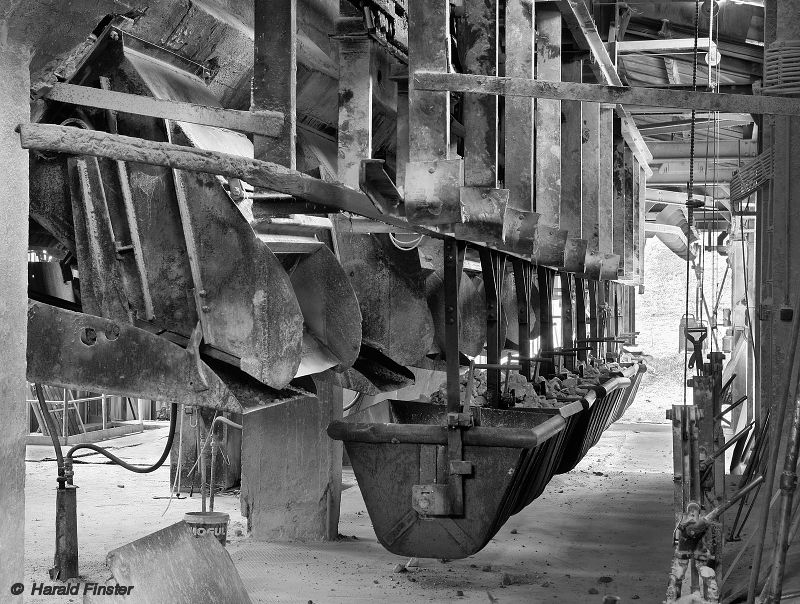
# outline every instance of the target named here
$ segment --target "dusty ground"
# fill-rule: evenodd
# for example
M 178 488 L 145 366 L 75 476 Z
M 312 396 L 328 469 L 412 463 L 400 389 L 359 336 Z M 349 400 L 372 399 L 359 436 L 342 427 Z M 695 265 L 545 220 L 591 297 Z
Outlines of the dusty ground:
M 418 570 L 395 574 L 394 567 L 407 561 L 385 551 L 376 541 L 358 487 L 352 486 L 343 493 L 341 532 L 356 539 L 336 543 L 296 544 L 258 544 L 236 534 L 244 528 L 236 496 L 219 497 L 217 508 L 232 513 L 229 549 L 254 602 L 426 602 L 600 602 L 604 593 L 619 595 L 625 601 L 660 602 L 671 553 L 671 512 L 670 435 L 666 426 L 641 424 L 613 426 L 575 471 L 553 479 L 544 495 L 510 521 L 484 550 L 469 559 L 444 564 L 436 560 L 420 560 Z M 107 551 L 182 519 L 184 511 L 199 510 L 199 498 L 173 500 L 167 512 L 168 467 L 148 475 L 134 475 L 91 456 L 75 469 L 79 496 L 80 568 L 85 579 L 105 580 L 109 574 L 103 562 Z M 46 581 L 53 554 L 55 465 L 49 448 L 36 446 L 28 449 L 26 540 L 26 583 Z M 157 457 L 166 437 L 166 428 L 108 442 L 127 461 L 148 462 Z M 27 598 L 26 602 L 50 602 L 53 598 Z M 352 475 L 346 468 L 344 482 L 353 486 Z M 58 602 L 75 601 L 62 596 Z
M 657 238 L 648 238 L 645 250 L 645 293 L 637 296 L 637 329 L 640 333 L 637 342 L 651 358 L 647 359 L 648 371 L 644 377 L 635 401 L 621 421 L 666 423 L 664 410 L 674 402 L 683 402 L 684 353 L 679 352 L 679 323 L 685 311 L 686 264 Z M 717 256 L 716 279 L 712 267 L 712 256 L 709 251 L 706 255 L 706 269 L 704 273 L 704 289 L 709 308 L 713 307 L 725 269 L 725 259 Z M 723 308 L 730 308 L 730 274 L 725 282 L 718 313 L 721 320 Z M 690 314 L 694 314 L 696 283 L 694 272 L 690 274 Z M 687 396 L 691 397 L 691 390 L 687 390 Z

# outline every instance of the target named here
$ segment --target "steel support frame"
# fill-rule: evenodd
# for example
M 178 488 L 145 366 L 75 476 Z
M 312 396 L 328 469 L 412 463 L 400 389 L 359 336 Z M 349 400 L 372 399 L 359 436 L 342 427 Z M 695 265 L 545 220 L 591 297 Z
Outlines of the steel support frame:
M 505 330 L 501 328 L 503 323 L 503 310 L 501 302 L 506 270 L 506 255 L 485 248 L 480 250 L 480 256 L 485 294 L 487 335 L 486 357 L 488 365 L 497 367 L 487 368 L 487 399 L 490 407 L 501 408 L 503 404 L 502 397 L 500 359 L 504 344 Z

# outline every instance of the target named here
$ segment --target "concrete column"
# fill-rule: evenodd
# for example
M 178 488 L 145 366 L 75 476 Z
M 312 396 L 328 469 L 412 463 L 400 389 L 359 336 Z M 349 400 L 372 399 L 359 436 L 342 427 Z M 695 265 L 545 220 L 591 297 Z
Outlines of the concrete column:
M 11 597 L 11 584 L 24 581 L 25 450 L 26 416 L 25 378 L 26 366 L 27 282 L 28 208 L 29 193 L 28 172 L 28 153 L 21 149 L 15 128 L 18 124 L 29 120 L 29 50 L 7 40 L 5 26 L 0 23 L 0 140 L 0 206 L 3 218 L 0 222 L 0 281 L 3 285 L 0 301 L 0 340 L 3 344 L 0 354 L 0 406 L 3 420 L 0 432 L 0 536 L 0 601 L 23 600 Z M 55 489 L 55 473 L 52 484 Z
M 276 541 L 333 539 L 338 526 L 342 453 L 340 443 L 333 443 L 325 432 L 330 421 L 341 417 L 342 400 L 340 388 L 317 382 L 318 398 L 313 396 L 244 416 L 242 452 L 242 512 L 248 519 L 250 536 L 257 540 Z

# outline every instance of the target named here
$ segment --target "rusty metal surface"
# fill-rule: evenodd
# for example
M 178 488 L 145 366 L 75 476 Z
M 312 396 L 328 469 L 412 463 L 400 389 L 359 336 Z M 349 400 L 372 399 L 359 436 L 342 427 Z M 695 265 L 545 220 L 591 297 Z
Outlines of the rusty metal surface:
M 29 381 L 82 390 L 208 407 L 238 413 L 243 411 L 241 404 L 214 372 L 195 355 L 163 338 L 121 322 L 61 309 L 29 300 L 28 311 L 28 334 L 27 377 Z
M 470 356 L 480 354 L 486 342 L 486 319 L 485 298 L 483 288 L 483 280 L 481 275 L 471 277 L 462 271 L 459 282 L 459 343 L 459 351 L 463 354 Z M 435 333 L 434 338 L 434 343 L 437 352 L 443 353 L 445 349 L 445 311 L 443 266 L 428 277 L 428 304 L 432 315 Z
M 462 223 L 454 225 L 454 232 L 457 237 L 467 238 L 473 241 L 486 242 L 492 243 L 502 241 L 504 230 L 504 218 L 509 199 L 509 191 L 505 189 L 498 189 L 490 187 L 461 187 L 460 192 L 461 216 Z
M 328 247 L 322 246 L 315 253 L 302 255 L 291 259 L 291 266 L 287 269 L 293 290 L 302 311 L 304 323 L 304 342 L 301 363 L 296 375 L 300 376 L 318 373 L 334 366 L 340 369 L 350 367 L 358 357 L 362 335 L 361 327 L 362 319 L 357 297 L 341 265 Z
M 220 179 L 203 173 L 188 173 L 130 162 L 126 173 L 142 247 L 142 258 L 153 303 L 153 326 L 187 337 L 200 320 L 206 343 L 237 360 L 241 368 L 270 387 L 283 388 L 294 377 L 300 362 L 304 320 L 289 278 L 278 260 L 257 236 L 223 189 Z M 99 57 L 93 68 L 108 75 L 112 89 L 185 101 L 209 102 L 209 94 L 201 80 L 134 51 Z M 118 131 L 157 141 L 172 140 L 179 144 L 252 155 L 252 145 L 241 135 L 214 128 L 179 123 L 169 125 L 169 132 L 161 121 L 122 113 L 118 119 Z M 124 200 L 120 185 L 120 173 L 101 162 L 102 179 L 92 189 L 91 200 L 106 198 L 111 218 L 124 215 Z M 135 283 L 134 266 L 107 260 L 107 267 L 96 270 L 86 284 L 111 293 L 119 289 L 112 280 L 116 271 L 122 272 L 123 283 Z M 124 288 L 131 314 L 142 315 L 139 288 Z M 97 248 L 107 250 L 106 241 L 98 240 Z M 91 77 L 85 72 L 78 72 L 76 79 Z
M 595 250 L 587 250 L 585 258 L 584 271 L 587 277 L 595 280 L 600 279 L 603 260 L 603 254 Z
M 540 220 L 537 224 L 533 247 L 532 259 L 536 264 L 554 267 L 562 267 L 564 264 L 564 254 L 568 233 L 553 226 L 544 224 Z
M 133 297 L 129 281 L 117 260 L 117 242 L 112 224 L 98 159 L 93 157 L 69 158 L 68 167 L 75 232 L 75 245 L 81 279 L 81 305 L 86 312 L 116 320 L 131 322 L 133 310 L 129 299 Z
M 362 343 L 359 355 L 353 366 L 340 372 L 328 370 L 314 377 L 317 379 L 334 384 L 342 387 L 369 395 L 375 395 L 385 392 L 395 391 L 414 384 L 414 373 L 404 366 L 396 363 L 381 353 Z
M 419 256 L 416 250 L 404 251 L 395 248 L 387 236 L 355 234 L 336 228 L 337 247 L 341 264 L 358 298 L 362 317 L 362 342 L 400 365 L 409 365 L 419 360 L 429 352 L 433 340 L 434 328 L 425 293 L 425 275 L 421 270 Z M 342 216 L 337 221 L 347 221 Z
M 618 270 L 620 263 L 620 256 L 616 254 L 601 254 L 602 259 L 600 279 L 605 280 L 614 280 L 618 278 Z
M 553 468 L 550 462 L 558 453 L 558 447 L 547 447 L 553 437 L 531 450 L 521 448 L 463 446 L 463 459 L 473 464 L 474 474 L 464 478 L 464 515 L 459 517 L 425 516 L 412 508 L 412 494 L 413 486 L 435 479 L 440 483 L 446 482 L 448 470 L 446 448 L 419 444 L 406 444 L 345 442 L 360 487 L 378 539 L 385 548 L 398 555 L 455 559 L 466 557 L 482 549 L 500 528 L 517 505 L 536 492 L 530 490 L 531 484 L 549 480 Z M 444 406 L 404 401 L 387 401 L 347 417 L 347 422 L 375 421 L 405 424 L 445 424 Z M 485 426 L 502 426 L 511 423 L 518 427 L 532 428 L 553 416 L 537 413 L 475 409 L 476 423 Z M 535 455 L 539 449 L 547 455 Z M 515 414 L 512 419 L 504 414 Z
M 587 241 L 584 239 L 569 238 L 566 242 L 564 254 L 564 270 L 569 273 L 583 273 L 585 269 L 585 262 L 587 251 Z
M 462 222 L 460 195 L 460 190 L 464 183 L 464 166 L 462 160 L 434 160 L 432 161 L 412 161 L 407 165 L 405 187 L 405 210 L 407 219 L 412 223 L 423 224 L 453 224 Z
M 503 219 L 502 241 L 512 250 L 518 250 L 524 253 L 530 253 L 533 248 L 540 216 L 538 213 L 507 207 Z

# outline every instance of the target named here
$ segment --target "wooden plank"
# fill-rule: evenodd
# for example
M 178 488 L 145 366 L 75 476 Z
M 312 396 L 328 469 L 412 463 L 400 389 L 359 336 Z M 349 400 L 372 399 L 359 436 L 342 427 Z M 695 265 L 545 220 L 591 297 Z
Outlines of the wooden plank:
M 598 211 L 599 226 L 598 231 L 598 244 L 601 254 L 613 253 L 613 243 L 614 173 L 614 165 L 613 161 L 614 155 L 614 114 L 613 109 L 600 106 L 600 135 Z
M 534 211 L 533 190 L 533 99 L 510 97 L 505 100 L 504 127 L 505 147 L 505 164 L 504 185 L 509 191 L 509 206 L 521 210 Z M 505 20 L 506 28 L 506 75 L 519 78 L 533 79 L 534 74 L 533 59 L 533 42 L 534 38 L 533 23 L 535 4 L 524 0 L 507 0 Z
M 49 100 L 81 106 L 192 123 L 223 128 L 271 137 L 279 136 L 283 129 L 284 115 L 279 111 L 241 111 L 190 103 L 159 99 L 150 97 L 57 82 L 43 97 Z
M 541 215 L 540 222 L 559 228 L 561 193 L 561 101 L 541 97 L 536 100 L 534 114 L 535 126 L 535 210 Z M 548 7 L 543 7 L 536 11 L 536 80 L 515 79 L 514 81 L 539 82 L 545 80 L 550 84 L 561 81 L 561 15 L 559 11 Z M 485 78 L 487 76 L 469 76 Z
M 567 230 L 571 238 L 584 238 L 582 231 L 582 148 L 583 130 L 582 103 L 578 101 L 562 101 L 561 106 L 562 119 L 561 158 L 561 189 L 560 228 Z M 581 82 L 583 61 L 564 62 L 562 76 L 565 81 L 574 81 Z
M 599 204 L 601 176 L 600 129 L 600 105 L 595 103 L 585 103 L 582 109 L 581 152 L 581 237 L 587 241 L 586 271 L 593 275 L 600 272 L 600 225 Z
M 357 38 L 344 37 L 339 42 L 339 69 L 338 92 L 339 105 L 338 120 L 338 152 L 337 171 L 339 182 L 358 190 L 361 161 L 372 157 L 372 78 L 371 73 L 372 41 L 369 37 Z
M 297 0 L 260 0 L 254 3 L 254 66 L 251 108 L 255 111 L 276 111 L 283 114 L 284 120 L 281 131 L 272 138 L 254 137 L 254 157 L 269 160 L 293 169 L 296 165 L 296 94 L 297 36 Z
M 783 97 L 709 93 L 684 90 L 615 86 L 534 80 L 427 71 L 414 71 L 413 81 L 416 88 L 423 90 L 479 93 L 504 96 L 518 96 L 554 100 L 574 100 L 618 104 L 641 105 L 653 105 L 702 111 L 711 111 L 800 116 L 800 100 Z

